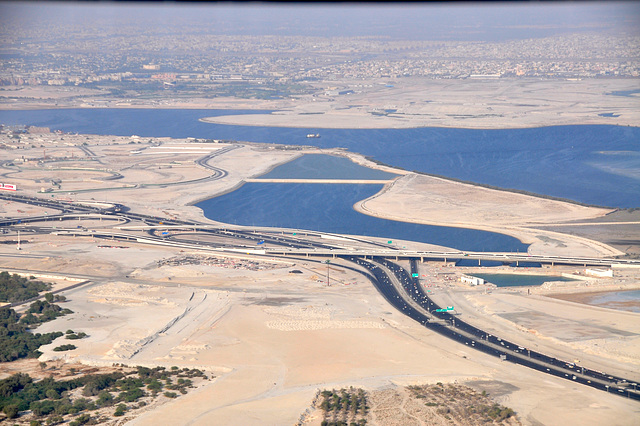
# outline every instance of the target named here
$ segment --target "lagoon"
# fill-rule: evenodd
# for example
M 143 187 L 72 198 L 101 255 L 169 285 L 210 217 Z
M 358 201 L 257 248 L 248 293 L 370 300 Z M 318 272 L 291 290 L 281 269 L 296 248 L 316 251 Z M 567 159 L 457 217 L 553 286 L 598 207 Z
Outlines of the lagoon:
M 382 219 L 358 213 L 353 208 L 353 204 L 374 195 L 381 189 L 383 185 L 369 184 L 311 184 L 289 183 L 247 183 L 235 191 L 200 202 L 196 206 L 202 209 L 206 217 L 224 223 L 251 226 L 281 227 L 293 229 L 303 229 L 332 233 L 380 237 L 394 242 L 389 246 L 402 247 L 397 240 L 402 240 L 422 242 L 469 251 L 526 251 L 528 246 L 514 238 L 501 234 L 469 229 L 423 225 Z
M 459 228 L 421 225 L 377 218 L 362 214 L 353 209 L 354 204 L 375 194 L 382 189 L 382 184 L 277 183 L 263 182 L 259 179 L 232 192 L 200 202 L 196 206 L 202 209 L 207 218 L 225 223 L 249 226 L 262 226 L 311 230 L 332 233 L 380 237 L 393 242 L 390 246 L 397 247 L 401 240 L 422 242 L 471 251 L 526 251 L 527 247 L 515 238 L 495 233 Z M 391 179 L 397 175 L 361 166 L 344 157 L 316 154 L 307 154 L 277 167 L 260 178 L 268 179 L 330 179 L 379 180 L 383 181 Z
M 474 272 L 473 277 L 483 278 L 487 282 L 491 283 L 499 287 L 524 286 L 539 286 L 546 282 L 561 281 L 577 281 L 573 279 L 560 276 L 538 275 L 510 274 L 497 274 L 475 273 Z

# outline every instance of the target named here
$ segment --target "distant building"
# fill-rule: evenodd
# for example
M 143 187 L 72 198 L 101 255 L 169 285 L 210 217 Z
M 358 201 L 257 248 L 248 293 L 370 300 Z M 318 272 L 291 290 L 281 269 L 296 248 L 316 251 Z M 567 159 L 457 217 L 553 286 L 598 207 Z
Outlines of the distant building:
M 472 285 L 481 285 L 485 283 L 485 280 L 481 278 L 470 276 L 468 276 L 464 275 L 460 277 L 461 282 L 466 283 Z
M 471 74 L 469 77 L 469 78 L 474 79 L 497 79 L 501 77 L 501 74 Z
M 609 269 L 585 269 L 585 275 L 596 276 L 594 277 L 608 278 L 606 277 L 612 278 L 613 276 L 613 270 Z
M 50 128 L 48 127 L 44 127 L 28 126 L 26 130 L 27 130 L 27 132 L 31 134 L 50 133 Z

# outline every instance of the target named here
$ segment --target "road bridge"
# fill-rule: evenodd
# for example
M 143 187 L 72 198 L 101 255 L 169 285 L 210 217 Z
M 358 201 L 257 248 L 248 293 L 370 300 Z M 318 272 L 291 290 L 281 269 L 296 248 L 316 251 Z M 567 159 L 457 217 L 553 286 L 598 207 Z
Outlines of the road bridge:
M 307 257 L 312 256 L 332 257 L 351 256 L 357 256 L 365 258 L 379 257 L 400 260 L 441 261 L 447 262 L 468 259 L 477 260 L 479 265 L 484 261 L 494 261 L 508 264 L 535 263 L 554 265 L 603 266 L 612 267 L 616 265 L 635 266 L 640 267 L 640 260 L 635 259 L 601 258 L 565 256 L 554 256 L 534 255 L 522 253 L 482 252 L 444 251 L 419 251 L 386 249 L 385 250 L 346 248 L 313 249 L 313 250 L 282 247 L 267 248 L 266 253 L 270 255 L 299 256 Z

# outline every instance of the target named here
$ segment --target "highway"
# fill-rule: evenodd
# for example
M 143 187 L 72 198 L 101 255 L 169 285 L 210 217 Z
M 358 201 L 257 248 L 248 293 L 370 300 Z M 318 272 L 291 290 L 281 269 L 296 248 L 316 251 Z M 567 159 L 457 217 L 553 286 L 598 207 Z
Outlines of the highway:
M 352 256 L 346 259 L 368 269 L 372 277 L 372 283 L 389 303 L 401 312 L 427 328 L 458 342 L 490 355 L 549 374 L 589 386 L 604 391 L 611 392 L 640 401 L 640 393 L 636 389 L 637 384 L 624 378 L 610 375 L 602 372 L 581 367 L 570 362 L 551 357 L 490 334 L 467 323 L 446 312 L 439 313 L 434 310 L 443 308 L 432 301 L 424 291 L 415 278 L 399 265 L 382 258 L 367 260 Z M 415 261 L 411 263 L 412 273 L 417 271 Z M 394 277 L 397 284 L 401 286 L 403 291 L 398 291 L 398 285 L 394 285 Z
M 270 256 L 278 253 L 285 258 L 307 256 L 340 258 L 353 263 L 359 267 L 354 269 L 369 279 L 384 298 L 396 309 L 429 329 L 464 345 L 493 356 L 549 374 L 632 399 L 640 400 L 640 393 L 636 389 L 637 384 L 630 380 L 579 366 L 523 347 L 515 343 L 490 334 L 459 319 L 447 312 L 434 312 L 440 307 L 430 298 L 413 274 L 417 274 L 417 261 L 425 258 L 411 252 L 385 249 L 349 250 L 337 248 L 334 241 L 324 243 L 308 240 L 303 236 L 247 229 L 218 228 L 196 222 L 162 218 L 130 212 L 122 206 L 106 209 L 102 207 L 22 196 L 15 194 L 0 193 L 0 198 L 61 210 L 62 214 L 57 215 L 23 218 L 8 218 L 0 221 L 0 227 L 11 228 L 18 225 L 23 229 L 41 233 L 61 233 L 152 244 L 162 244 L 179 248 L 241 252 Z M 138 221 L 146 224 L 147 234 L 133 234 L 122 231 L 88 231 L 80 229 L 58 229 L 42 226 L 32 226 L 40 222 L 93 219 L 97 217 L 109 218 L 120 223 Z M 193 240 L 185 233 L 163 236 L 156 233 L 168 227 L 190 229 L 202 235 L 214 235 L 239 241 L 235 248 L 225 248 L 209 242 Z M 467 258 L 479 253 L 447 252 L 428 252 L 430 257 Z M 388 259 L 406 259 L 410 261 L 410 272 Z M 266 244 L 279 247 L 271 250 L 255 249 L 257 244 Z M 582 263 L 586 259 L 562 258 L 564 260 Z M 523 255 L 505 254 L 516 258 Z M 506 256 L 493 253 L 486 256 Z

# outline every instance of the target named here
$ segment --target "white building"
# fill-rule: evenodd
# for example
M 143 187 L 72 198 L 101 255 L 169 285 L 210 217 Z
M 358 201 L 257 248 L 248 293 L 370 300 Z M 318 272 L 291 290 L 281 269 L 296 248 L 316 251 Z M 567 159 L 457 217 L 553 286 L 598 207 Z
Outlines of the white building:
M 481 278 L 470 276 L 466 276 L 464 275 L 460 277 L 461 282 L 466 283 L 472 285 L 481 285 L 485 283 L 485 280 Z
M 607 277 L 613 277 L 613 270 L 611 269 L 585 269 L 585 274 L 587 275 L 604 278 Z

